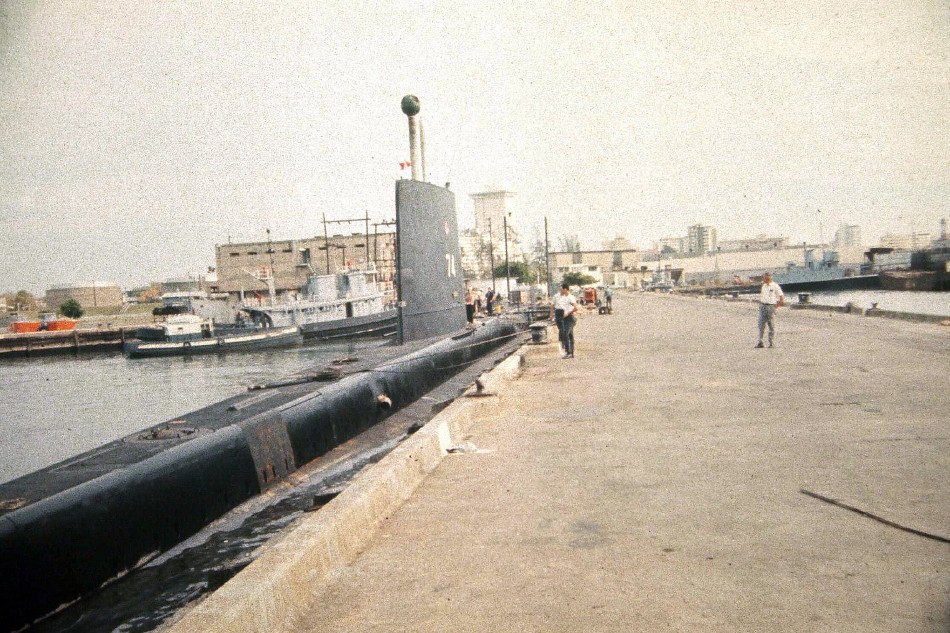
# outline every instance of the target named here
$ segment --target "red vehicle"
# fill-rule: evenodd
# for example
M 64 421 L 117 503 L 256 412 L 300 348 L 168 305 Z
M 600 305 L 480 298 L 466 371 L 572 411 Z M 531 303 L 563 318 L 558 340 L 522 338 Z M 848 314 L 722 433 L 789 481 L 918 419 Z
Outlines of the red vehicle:
M 584 288 L 582 292 L 582 296 L 580 299 L 580 303 L 583 305 L 597 305 L 597 293 L 596 288 Z

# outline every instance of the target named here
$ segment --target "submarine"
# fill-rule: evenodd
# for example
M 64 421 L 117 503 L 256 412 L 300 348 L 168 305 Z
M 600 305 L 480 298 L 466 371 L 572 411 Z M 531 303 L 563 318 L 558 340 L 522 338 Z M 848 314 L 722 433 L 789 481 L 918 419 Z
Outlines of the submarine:
M 275 487 L 299 469 L 414 402 L 491 351 L 516 341 L 522 329 L 512 322 L 496 318 L 471 331 L 466 328 L 454 193 L 424 181 L 424 156 L 421 152 L 418 99 L 407 95 L 401 106 L 409 118 L 410 144 L 421 168 L 410 178 L 396 183 L 398 339 L 370 362 L 337 365 L 252 390 L 116 440 L 28 475 L 0 484 L 0 591 L 6 606 L 0 612 L 0 631 L 22 631 L 65 607 L 87 597 L 177 545 L 244 502 Z

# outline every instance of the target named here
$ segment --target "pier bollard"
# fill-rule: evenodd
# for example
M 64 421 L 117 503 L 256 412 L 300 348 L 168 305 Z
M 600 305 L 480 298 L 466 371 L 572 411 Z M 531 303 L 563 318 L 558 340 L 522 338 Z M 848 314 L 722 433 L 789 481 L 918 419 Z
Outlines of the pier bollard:
M 529 325 L 531 332 L 531 344 L 547 344 L 547 324 L 543 322 L 537 322 Z
M 811 293 L 806 292 L 798 293 L 798 301 L 802 304 L 806 304 L 810 303 Z

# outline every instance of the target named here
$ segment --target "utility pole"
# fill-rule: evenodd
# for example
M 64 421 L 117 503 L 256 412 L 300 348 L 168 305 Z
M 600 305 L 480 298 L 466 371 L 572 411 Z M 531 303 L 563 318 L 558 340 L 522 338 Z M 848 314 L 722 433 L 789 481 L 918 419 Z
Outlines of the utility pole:
M 326 252 L 326 274 L 329 275 L 331 271 L 330 270 L 330 253 L 328 236 L 326 215 L 323 213 L 322 217 L 324 232 L 324 236 L 325 240 L 324 245 Z
M 369 215 L 367 209 L 365 212 L 365 247 L 364 258 L 367 264 L 369 263 L 370 252 L 369 239 Z
M 377 266 L 377 262 L 382 261 L 379 256 L 378 238 L 380 226 L 393 226 L 397 223 L 394 221 L 382 221 L 384 222 L 373 223 L 373 262 L 378 272 L 382 275 L 381 269 Z M 383 281 L 394 285 L 394 279 L 390 278 L 384 278 Z M 392 262 L 394 273 L 396 265 L 395 261 L 387 259 L 386 261 Z M 393 295 L 393 299 L 395 299 L 395 295 Z
M 497 295 L 496 285 L 495 278 L 495 268 L 493 250 L 492 231 L 491 224 L 491 220 L 492 219 L 488 218 L 489 240 L 489 250 L 490 262 L 492 281 L 492 290 L 495 295 Z
M 267 251 L 269 258 L 270 269 L 269 274 L 272 278 L 274 275 L 274 251 L 272 243 L 271 233 L 271 229 L 267 227 L 266 231 L 267 239 Z
M 503 216 L 504 236 L 505 255 L 506 277 L 506 300 L 510 302 L 510 269 L 508 247 L 508 239 L 507 214 Z
M 550 272 L 549 251 L 548 226 L 548 220 L 545 215 L 544 221 L 545 243 L 545 257 L 546 279 L 546 297 L 550 297 L 552 293 Z

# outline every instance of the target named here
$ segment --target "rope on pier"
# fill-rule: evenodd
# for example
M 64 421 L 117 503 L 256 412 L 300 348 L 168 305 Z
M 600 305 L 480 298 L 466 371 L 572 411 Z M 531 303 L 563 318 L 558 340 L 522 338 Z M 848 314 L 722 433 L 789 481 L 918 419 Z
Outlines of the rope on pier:
M 904 526 L 831 498 L 803 489 L 799 489 L 801 493 L 819 500 L 851 511 L 894 528 L 943 543 L 950 543 L 950 539 L 937 535 Z

